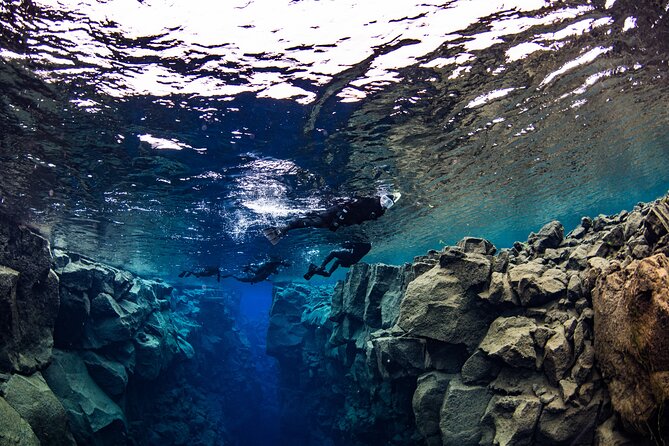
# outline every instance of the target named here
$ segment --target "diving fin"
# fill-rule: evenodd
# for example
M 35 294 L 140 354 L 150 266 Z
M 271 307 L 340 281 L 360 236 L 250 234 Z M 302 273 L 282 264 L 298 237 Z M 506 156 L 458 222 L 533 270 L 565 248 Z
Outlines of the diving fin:
M 183 278 L 187 272 L 188 271 L 185 271 L 181 272 L 178 276 L 178 277 Z
M 307 280 L 310 280 L 313 276 L 318 270 L 318 268 L 315 264 L 311 263 L 310 263 L 307 274 L 306 272 L 303 277 Z
M 275 227 L 271 227 L 263 229 L 263 233 L 268 240 L 273 244 L 271 245 L 276 245 L 281 239 L 284 235 L 280 229 Z

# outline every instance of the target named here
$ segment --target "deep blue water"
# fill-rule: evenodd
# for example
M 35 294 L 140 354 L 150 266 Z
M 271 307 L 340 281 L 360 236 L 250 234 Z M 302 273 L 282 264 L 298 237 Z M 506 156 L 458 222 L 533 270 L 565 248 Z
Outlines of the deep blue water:
M 275 370 L 263 351 L 271 284 L 239 285 L 233 279 L 178 279 L 179 271 L 212 265 L 238 275 L 244 265 L 276 255 L 293 263 L 272 280 L 300 280 L 310 262 L 317 263 L 342 241 L 363 233 L 374 246 L 364 261 L 400 264 L 469 235 L 489 238 L 498 248 L 507 247 L 555 218 L 571 231 L 583 216 L 614 213 L 657 198 L 669 189 L 669 21 L 666 1 L 546 1 L 344 2 L 327 1 L 171 2 L 39 1 L 25 2 L 1 0 L 0 13 L 0 210 L 40 229 L 54 244 L 148 277 L 158 277 L 182 286 L 210 286 L 242 293 L 239 329 L 248 338 L 258 375 L 271 395 Z M 311 229 L 295 231 L 274 247 L 263 237 L 260 230 L 300 213 L 325 207 L 337 198 L 383 191 L 402 192 L 402 199 L 379 220 L 334 232 Z M 331 283 L 346 274 L 342 269 L 331 279 L 315 278 L 312 283 Z M 269 422 L 265 435 L 275 435 L 277 427 Z M 268 413 L 276 408 L 269 394 Z

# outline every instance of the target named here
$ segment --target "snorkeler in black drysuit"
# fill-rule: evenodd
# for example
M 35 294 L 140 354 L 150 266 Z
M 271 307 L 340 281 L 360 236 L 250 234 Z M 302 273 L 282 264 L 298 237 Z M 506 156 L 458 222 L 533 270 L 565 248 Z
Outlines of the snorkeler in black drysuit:
M 277 273 L 280 266 L 284 266 L 287 267 L 291 265 L 288 261 L 279 259 L 270 259 L 270 260 L 257 264 L 251 264 L 244 266 L 243 271 L 248 274 L 245 276 L 237 276 L 230 274 L 222 275 L 221 278 L 233 278 L 241 282 L 249 283 L 253 284 L 261 282 L 268 279 L 270 275 Z
M 208 266 L 203 268 L 197 269 L 194 271 L 184 271 L 179 274 L 179 277 L 183 278 L 184 277 L 188 277 L 192 275 L 199 278 L 202 277 L 206 277 L 217 276 L 217 281 L 220 282 L 221 276 L 219 268 L 216 266 Z
M 357 242 L 347 241 L 341 244 L 343 249 L 331 251 L 319 267 L 312 263 L 309 266 L 309 270 L 304 276 L 305 280 L 310 280 L 313 275 L 320 275 L 326 277 L 330 277 L 333 272 L 340 266 L 347 268 L 359 262 L 371 249 L 371 244 L 368 242 Z M 328 271 L 325 270 L 326 266 L 332 259 L 336 259 Z
M 320 212 L 312 212 L 288 221 L 284 226 L 266 228 L 262 232 L 274 246 L 290 230 L 309 227 L 327 228 L 334 232 L 341 227 L 359 224 L 368 220 L 374 220 L 383 215 L 399 198 L 401 194 L 383 194 L 379 196 L 354 198 Z

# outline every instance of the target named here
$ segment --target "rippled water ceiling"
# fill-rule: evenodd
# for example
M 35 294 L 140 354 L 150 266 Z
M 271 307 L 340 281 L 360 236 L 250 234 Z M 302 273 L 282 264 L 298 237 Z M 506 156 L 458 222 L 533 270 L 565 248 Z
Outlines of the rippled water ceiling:
M 381 219 L 362 226 L 374 246 L 366 261 L 401 262 L 467 235 L 484 236 L 504 247 L 552 219 L 561 219 L 570 230 L 582 215 L 617 212 L 668 190 L 668 1 L 394 1 L 140 1 L 5 1 L 0 4 L 0 109 L 1 211 L 40 226 L 55 242 L 144 273 L 172 275 L 178 267 L 216 261 L 225 268 L 269 252 L 294 259 L 300 267 L 352 232 L 302 231 L 273 248 L 260 236 L 260 228 L 308 210 L 326 207 L 334 197 L 388 190 L 402 192 L 402 201 Z

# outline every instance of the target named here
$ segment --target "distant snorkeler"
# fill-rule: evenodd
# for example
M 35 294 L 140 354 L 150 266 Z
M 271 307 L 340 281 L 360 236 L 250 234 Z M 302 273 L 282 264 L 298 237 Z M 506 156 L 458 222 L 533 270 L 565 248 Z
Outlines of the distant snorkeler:
M 384 193 L 378 196 L 364 197 L 354 197 L 320 212 L 311 212 L 290 220 L 283 226 L 264 228 L 263 233 L 272 244 L 276 245 L 290 230 L 309 227 L 327 228 L 334 232 L 341 227 L 359 224 L 369 220 L 374 220 L 383 215 L 385 211 L 394 205 L 400 197 L 399 193 Z
M 223 278 L 233 278 L 241 282 L 255 284 L 268 279 L 273 274 L 278 272 L 279 267 L 283 266 L 286 267 L 291 266 L 290 262 L 282 259 L 270 258 L 269 260 L 259 263 L 246 265 L 242 270 L 247 274 L 244 276 L 238 276 L 231 274 L 227 274 L 220 276 Z
M 209 266 L 201 268 L 192 271 L 184 271 L 179 274 L 179 278 L 188 277 L 192 275 L 198 278 L 205 277 L 217 276 L 217 281 L 220 282 L 221 276 L 219 267 L 215 266 Z
M 335 270 L 340 266 L 347 268 L 359 262 L 371 249 L 371 244 L 368 242 L 360 242 L 346 241 L 341 244 L 343 249 L 331 251 L 319 267 L 312 263 L 309 266 L 309 270 L 304 276 L 305 280 L 310 280 L 315 275 L 320 275 L 326 277 L 330 277 Z M 327 264 L 334 259 L 336 259 L 328 271 L 326 271 Z

